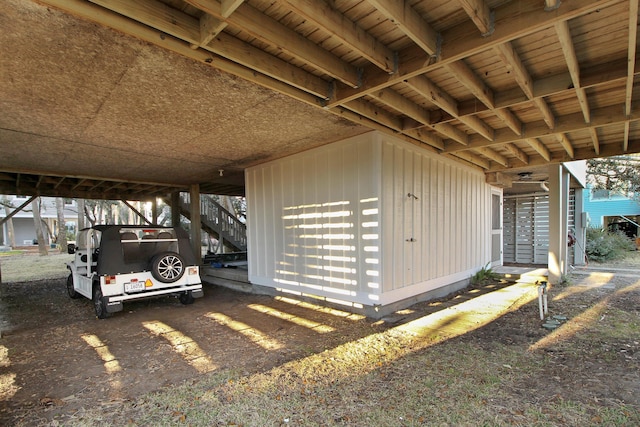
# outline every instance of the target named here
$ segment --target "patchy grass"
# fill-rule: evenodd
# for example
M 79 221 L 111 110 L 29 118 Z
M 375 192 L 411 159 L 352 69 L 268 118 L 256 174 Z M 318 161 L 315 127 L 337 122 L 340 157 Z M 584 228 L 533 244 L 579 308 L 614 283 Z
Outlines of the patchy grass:
M 518 323 L 522 313 L 514 312 L 510 318 L 502 318 L 487 327 L 452 339 L 424 342 L 423 338 L 392 328 L 276 367 L 265 372 L 247 373 L 230 370 L 211 373 L 197 380 L 146 395 L 107 414 L 99 408 L 76 413 L 71 424 L 98 425 L 106 422 L 119 425 L 329 426 L 356 426 L 379 425 L 415 426 L 426 425 L 486 426 L 518 425 L 523 426 L 635 426 L 640 425 L 640 402 L 626 402 L 617 386 L 628 380 L 626 392 L 634 393 L 637 387 L 640 346 L 640 318 L 634 303 L 638 298 L 638 284 L 623 287 L 607 296 L 589 292 L 554 302 L 554 306 L 572 313 L 573 318 L 556 331 L 541 336 L 538 322 L 532 323 L 536 329 L 534 339 L 512 343 L 510 339 L 529 334 L 526 324 L 516 333 L 502 332 Z M 531 307 L 526 319 L 535 317 L 536 307 Z
M 606 407 L 597 401 L 576 401 L 559 395 L 542 399 L 518 384 L 530 376 L 543 375 L 545 368 L 545 356 L 499 346 L 490 351 L 479 346 L 457 341 L 408 355 L 400 359 L 370 365 L 366 363 L 350 364 L 348 373 L 340 367 L 339 349 L 325 354 L 289 363 L 265 373 L 246 376 L 239 373 L 224 372 L 211 375 L 199 382 L 187 384 L 149 395 L 119 410 L 115 416 L 115 424 L 141 425 L 207 425 L 262 426 L 302 425 L 307 426 L 345 425 L 465 425 L 469 426 L 522 425 L 538 426 L 569 425 L 600 425 L 633 426 L 640 424 L 638 409 L 619 403 Z M 95 410 L 79 414 L 78 424 L 95 425 L 114 418 Z
M 0 267 L 2 275 L 2 281 L 6 283 L 11 282 L 23 282 L 36 280 L 64 278 L 69 274 L 65 264 L 73 259 L 73 255 L 56 253 L 45 256 L 41 256 L 29 253 L 30 254 L 23 254 L 0 257 Z
M 640 251 L 627 251 L 621 258 L 616 260 L 602 263 L 594 261 L 590 262 L 590 265 L 597 266 L 602 266 L 606 267 L 608 266 L 616 268 L 640 268 Z
M 552 333 L 541 328 L 536 301 L 514 309 L 489 324 L 451 339 L 436 334 L 420 336 L 399 324 L 334 345 L 316 346 L 327 350 L 307 351 L 298 359 L 285 361 L 272 368 L 240 370 L 232 360 L 226 368 L 125 401 L 104 402 L 62 415 L 45 425 L 119 425 L 142 426 L 154 425 L 287 426 L 360 426 L 379 425 L 408 426 L 441 425 L 470 426 L 640 426 L 640 396 L 636 393 L 640 382 L 640 280 L 628 274 L 621 279 L 606 281 L 606 286 L 582 285 L 577 277 L 569 285 L 551 290 L 550 311 L 567 315 L 568 320 Z M 25 274 L 66 276 L 66 254 L 45 256 L 2 257 L 3 278 L 10 273 L 15 281 L 27 280 Z M 625 266 L 640 265 L 638 254 L 629 254 Z

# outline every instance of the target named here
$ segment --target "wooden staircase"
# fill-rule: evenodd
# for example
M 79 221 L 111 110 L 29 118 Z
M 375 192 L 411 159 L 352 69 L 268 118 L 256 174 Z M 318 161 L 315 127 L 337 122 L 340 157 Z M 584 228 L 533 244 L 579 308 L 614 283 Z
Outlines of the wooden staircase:
M 200 200 L 201 222 L 202 229 L 219 240 L 223 240 L 225 245 L 230 248 L 235 252 L 242 252 L 247 251 L 246 225 L 240 221 L 212 198 L 206 195 L 200 195 Z M 180 192 L 179 207 L 180 213 L 192 221 L 190 209 L 190 193 Z

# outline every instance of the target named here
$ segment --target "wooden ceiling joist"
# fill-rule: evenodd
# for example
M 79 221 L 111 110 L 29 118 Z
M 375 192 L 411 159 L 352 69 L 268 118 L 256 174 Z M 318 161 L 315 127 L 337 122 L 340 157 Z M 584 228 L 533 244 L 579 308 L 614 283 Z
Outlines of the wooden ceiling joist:
M 492 164 L 488 160 L 470 152 L 464 151 L 465 152 L 460 152 L 449 155 L 445 155 L 455 159 L 461 159 L 471 164 L 479 167 L 485 170 L 489 170 Z
M 558 136 L 558 140 L 567 153 L 571 159 L 574 159 L 575 157 L 574 153 L 574 149 L 566 134 L 564 133 L 560 133 L 556 136 Z
M 541 142 L 538 139 L 534 138 L 529 138 L 525 139 L 526 144 L 527 143 L 543 158 L 547 161 L 551 161 L 551 154 L 547 147 Z
M 396 53 L 378 41 L 363 29 L 340 13 L 330 7 L 328 3 L 309 0 L 286 0 L 287 5 L 297 14 L 314 23 L 326 29 L 332 33 L 332 37 L 336 37 L 351 48 L 357 51 L 364 57 L 382 70 L 390 74 L 396 72 Z
M 600 153 L 600 141 L 597 130 L 595 127 L 591 127 L 589 130 L 595 153 L 598 154 Z
M 457 0 L 470 18 L 478 28 L 483 36 L 491 35 L 494 30 L 494 25 L 492 15 L 488 4 L 483 0 Z
M 554 129 L 550 129 L 544 122 L 538 122 L 525 124 L 523 135 L 528 138 L 536 138 L 581 130 L 585 128 L 584 118 L 581 112 L 558 117 Z M 613 106 L 592 110 L 592 120 L 587 128 L 589 129 L 594 127 L 611 125 L 628 121 L 635 122 L 640 120 L 640 115 L 633 114 L 629 117 L 623 115 L 623 105 L 613 105 Z M 498 145 L 517 142 L 521 138 L 516 138 L 511 131 L 502 130 L 498 130 L 493 141 L 477 136 L 470 137 L 469 145 L 465 147 L 455 143 L 446 144 L 444 151 L 453 153 L 467 149 L 473 149 L 486 146 Z
M 533 80 L 512 44 L 508 42 L 495 47 L 495 51 L 509 71 L 512 72 L 516 81 L 528 99 L 534 100 L 534 85 Z M 534 103 L 551 129 L 554 127 L 555 121 L 551 112 L 547 104 L 543 98 L 535 98 Z M 515 133 L 521 136 L 522 130 L 521 123 L 519 127 L 510 126 Z
M 573 84 L 577 96 L 586 122 L 589 123 L 591 119 L 590 114 L 589 105 L 586 92 L 581 86 L 580 72 L 580 68 L 571 36 L 568 22 L 564 21 L 555 24 L 555 29 L 559 39 Z
M 220 3 L 215 0 L 184 0 L 189 4 L 219 19 L 223 20 L 233 27 L 238 27 L 260 40 L 286 52 L 304 62 L 308 62 L 324 72 L 351 87 L 356 88 L 361 84 L 359 72 L 356 68 L 344 62 L 327 51 L 296 32 L 286 27 L 275 20 L 270 18 L 247 4 L 243 4 L 235 10 L 233 14 L 228 17 L 223 17 Z
M 465 145 L 468 143 L 468 135 L 453 126 L 446 124 L 435 126 L 431 125 L 431 123 L 429 111 L 414 103 L 391 89 L 385 89 L 370 95 L 374 98 L 403 114 L 404 114 L 425 126 L 430 128 L 445 136 Z M 414 129 L 408 128 L 403 124 L 401 131 L 404 133 L 411 133 Z M 438 148 L 443 148 L 439 140 L 436 146 Z
M 503 147 L 513 155 L 516 159 L 524 164 L 529 164 L 529 156 L 523 151 L 514 144 L 504 144 Z
M 438 36 L 436 32 L 411 6 L 409 2 L 400 2 L 393 0 L 367 0 L 382 13 L 404 33 L 429 55 L 437 58 L 439 51 Z
M 109 28 L 131 36 L 196 61 L 209 74 L 204 64 L 222 71 L 216 78 L 228 73 L 322 110 L 311 110 L 342 125 L 345 118 L 356 125 L 386 133 L 426 149 L 489 171 L 539 165 L 611 152 L 614 145 L 621 153 L 637 148 L 640 115 L 632 110 L 639 97 L 637 45 L 638 1 L 621 0 L 509 0 L 470 0 L 415 2 L 388 0 L 352 0 L 321 2 L 310 0 L 136 0 L 37 0 Z M 44 176 L 28 176 L 22 188 L 47 188 L 60 194 L 75 190 L 90 194 L 110 195 L 121 192 L 134 196 L 166 190 L 166 186 L 142 182 L 128 183 L 102 178 Z M 274 152 L 230 160 L 211 153 L 205 157 L 225 166 L 232 162 L 239 174 L 246 165 L 260 164 Z M 276 155 L 286 155 L 328 142 L 309 137 L 309 143 L 291 144 Z M 191 139 L 202 139 L 202 130 L 194 127 Z M 22 178 L 7 181 L 17 186 Z M 96 141 L 76 141 L 90 145 Z M 288 102 L 274 96 L 275 102 Z
M 630 1 L 629 20 L 628 55 L 627 74 L 627 78 L 625 96 L 625 111 L 628 116 L 631 116 L 634 82 L 634 76 L 637 70 L 636 60 L 638 16 L 639 6 L 639 1 Z M 629 149 L 630 127 L 630 122 L 625 122 L 623 144 L 622 150 L 626 153 Z
M 476 150 L 478 153 L 504 166 L 508 166 L 508 159 L 504 156 L 488 147 L 483 147 Z
M 493 48 L 498 45 L 541 31 L 552 26 L 557 22 L 567 21 L 578 16 L 593 12 L 603 7 L 618 3 L 623 0 L 563 0 L 562 6 L 553 13 L 547 13 L 540 7 L 538 0 L 523 0 L 515 3 L 508 3 L 494 10 L 496 18 L 494 33 L 489 37 L 481 38 L 476 34 L 465 36 L 459 36 L 466 33 L 464 24 L 450 28 L 442 33 L 442 54 L 438 56 L 437 61 L 433 61 L 426 57 L 414 59 L 398 65 L 398 72 L 391 76 L 387 74 L 377 73 L 369 71 L 362 87 L 357 89 L 345 88 L 339 91 L 336 97 L 327 106 L 331 108 L 344 102 L 364 96 L 374 91 L 397 84 L 404 80 L 423 74 L 446 65 Z M 378 3 L 397 3 L 388 0 Z M 403 7 L 395 5 L 396 9 Z

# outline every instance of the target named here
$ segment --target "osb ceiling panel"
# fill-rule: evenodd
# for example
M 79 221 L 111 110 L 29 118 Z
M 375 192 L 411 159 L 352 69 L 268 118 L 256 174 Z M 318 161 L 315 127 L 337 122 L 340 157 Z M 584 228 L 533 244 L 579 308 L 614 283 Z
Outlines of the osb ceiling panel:
M 517 176 L 523 169 L 541 171 L 560 162 L 640 152 L 638 129 L 638 0 L 418 0 L 399 2 L 383 0 L 293 1 L 144 0 L 136 3 L 119 0 L 6 0 L 0 13 L 0 192 L 107 197 L 141 197 L 141 189 L 155 195 L 198 184 L 204 193 L 243 194 L 243 171 L 247 167 L 372 130 L 390 134 L 428 150 L 467 163 L 492 175 Z

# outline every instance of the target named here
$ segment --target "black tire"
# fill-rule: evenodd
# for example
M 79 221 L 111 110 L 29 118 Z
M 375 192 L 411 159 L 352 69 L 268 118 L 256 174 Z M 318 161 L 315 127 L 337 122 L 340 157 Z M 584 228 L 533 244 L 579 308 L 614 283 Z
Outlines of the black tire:
M 67 292 L 70 298 L 75 299 L 77 299 L 81 297 L 81 295 L 75 291 L 73 283 L 73 275 L 69 273 L 66 284 Z
M 93 302 L 96 315 L 97 319 L 106 319 L 111 314 L 107 312 L 106 306 L 101 289 L 100 283 L 94 283 L 93 288 Z
M 193 304 L 194 302 L 194 298 L 191 291 L 187 291 L 182 293 L 179 295 L 179 300 L 182 304 L 186 305 Z
M 157 280 L 164 283 L 171 283 L 180 279 L 183 275 L 185 271 L 185 263 L 183 258 L 178 254 L 174 252 L 164 252 L 153 258 L 151 266 L 151 275 Z

